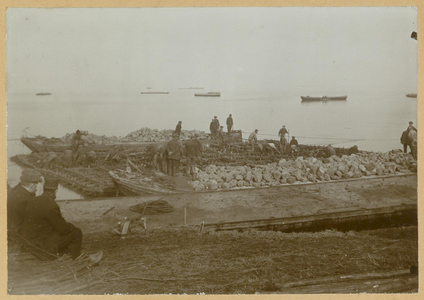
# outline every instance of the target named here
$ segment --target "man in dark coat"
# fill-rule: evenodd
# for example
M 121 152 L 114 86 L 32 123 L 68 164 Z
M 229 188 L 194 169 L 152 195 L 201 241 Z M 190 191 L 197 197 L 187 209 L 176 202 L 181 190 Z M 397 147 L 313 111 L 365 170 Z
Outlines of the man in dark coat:
M 177 125 L 176 124 L 175 134 L 179 137 L 181 133 L 182 127 L 182 121 L 179 121 Z
M 196 133 L 186 144 L 185 151 L 187 162 L 187 175 L 191 175 L 193 180 L 197 179 L 196 178 L 196 162 L 197 158 L 202 154 L 203 148 L 198 138 L 199 135 Z
M 43 181 L 40 173 L 32 169 L 24 169 L 20 178 L 21 182 L 17 185 L 8 193 L 7 198 L 7 224 L 8 226 L 7 231 L 20 233 L 24 221 L 26 208 L 28 203 L 35 198 L 38 184 L 38 183 Z
M 216 137 L 218 132 L 219 126 L 219 120 L 218 123 L 216 119 L 212 119 L 212 122 L 210 124 L 211 137 L 214 138 Z
M 64 254 L 69 254 L 72 259 L 76 259 L 81 254 L 82 232 L 81 230 L 65 220 L 62 215 L 59 207 L 55 200 L 58 187 L 58 179 L 54 178 L 45 178 L 44 193 L 40 196 L 28 202 L 26 209 L 25 218 L 21 234 L 24 239 L 35 247 L 30 247 L 30 251 L 38 258 L 42 260 L 53 260 Z
M 410 141 L 408 135 L 409 131 L 407 130 L 403 132 L 400 140 L 401 144 L 403 144 L 404 152 L 405 153 L 407 153 L 408 146 L 409 146 L 411 150 Z
M 231 131 L 233 126 L 233 123 L 232 114 L 230 114 L 226 121 L 228 135 Z
M 181 147 L 177 135 L 174 135 L 172 140 L 168 142 L 166 148 L 168 155 L 168 159 L 167 174 L 170 175 L 174 176 L 175 174 L 175 170 L 181 157 Z

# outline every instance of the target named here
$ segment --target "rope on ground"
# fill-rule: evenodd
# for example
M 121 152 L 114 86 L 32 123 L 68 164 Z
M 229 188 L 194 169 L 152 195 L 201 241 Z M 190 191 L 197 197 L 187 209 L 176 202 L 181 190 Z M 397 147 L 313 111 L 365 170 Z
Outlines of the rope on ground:
M 143 215 L 150 215 L 173 212 L 174 210 L 173 206 L 168 203 L 167 201 L 161 200 L 152 200 L 154 201 L 149 201 L 135 205 L 131 206 L 129 209 L 132 211 L 140 213 Z

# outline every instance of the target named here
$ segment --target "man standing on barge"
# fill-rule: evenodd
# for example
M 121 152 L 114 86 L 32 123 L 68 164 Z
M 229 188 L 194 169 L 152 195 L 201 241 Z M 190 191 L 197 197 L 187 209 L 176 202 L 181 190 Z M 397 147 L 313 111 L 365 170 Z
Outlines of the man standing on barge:
M 167 143 L 166 149 L 168 154 L 168 159 L 167 174 L 173 176 L 175 176 L 175 170 L 178 165 L 178 163 L 181 158 L 181 147 L 179 142 L 178 137 L 175 133 L 173 139 Z

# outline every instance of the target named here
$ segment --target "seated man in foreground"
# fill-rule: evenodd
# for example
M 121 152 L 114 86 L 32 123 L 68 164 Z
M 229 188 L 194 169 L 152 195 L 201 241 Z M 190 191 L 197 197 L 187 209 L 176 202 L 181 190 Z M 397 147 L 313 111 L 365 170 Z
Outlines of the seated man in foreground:
M 81 254 L 82 232 L 79 228 L 76 228 L 73 224 L 69 223 L 62 217 L 60 209 L 55 200 L 58 187 L 58 179 L 54 178 L 45 178 L 44 193 L 28 202 L 26 209 L 22 231 L 22 235 L 25 240 L 36 247 L 31 247 L 31 251 L 35 256 L 41 260 L 53 260 L 64 254 L 69 254 L 72 259 L 76 259 Z

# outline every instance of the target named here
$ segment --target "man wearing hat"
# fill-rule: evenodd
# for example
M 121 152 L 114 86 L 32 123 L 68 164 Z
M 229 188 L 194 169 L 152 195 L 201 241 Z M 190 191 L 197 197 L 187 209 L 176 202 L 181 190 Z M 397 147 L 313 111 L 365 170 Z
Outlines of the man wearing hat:
M 232 114 L 230 114 L 226 121 L 227 129 L 227 130 L 228 135 L 231 131 L 233 126 L 233 121 Z
M 28 242 L 35 246 L 30 249 L 33 254 L 38 258 L 42 260 L 53 260 L 64 254 L 69 254 L 72 259 L 76 259 L 81 253 L 82 234 L 81 230 L 65 220 L 61 214 L 60 208 L 55 201 L 59 180 L 56 178 L 46 178 L 45 181 L 43 194 L 28 202 L 21 234 Z
M 8 193 L 7 200 L 7 215 L 8 231 L 20 232 L 24 221 L 26 208 L 28 203 L 35 198 L 37 189 L 38 183 L 42 182 L 42 177 L 40 173 L 32 169 L 24 169 L 20 178 L 21 182 L 17 185 Z
M 176 124 L 175 134 L 179 136 L 178 137 L 180 136 L 182 128 L 182 121 L 179 121 L 177 125 Z
M 286 134 L 288 134 L 288 132 L 285 126 L 286 125 L 282 125 L 282 127 L 279 131 L 278 134 L 280 137 L 280 142 L 281 148 L 283 153 L 285 153 L 286 148 L 288 143 L 287 139 L 285 137 Z
M 203 150 L 203 148 L 199 140 L 198 141 L 199 134 L 195 133 L 191 140 L 187 141 L 185 149 L 185 151 L 187 162 L 187 170 L 186 170 L 188 177 L 191 173 L 192 179 L 193 180 L 197 179 L 196 178 L 196 160 L 198 156 L 199 158 Z
M 174 176 L 175 174 L 175 170 L 176 168 L 178 173 L 178 169 L 179 163 L 181 156 L 181 146 L 179 142 L 178 137 L 175 133 L 173 139 L 167 143 L 167 146 L 166 146 L 168 162 L 167 169 L 167 174 L 170 175 Z
M 411 121 L 410 121 L 408 126 L 407 129 L 408 134 L 410 132 L 408 131 L 415 130 L 417 133 L 417 129 L 413 126 L 413 122 Z

